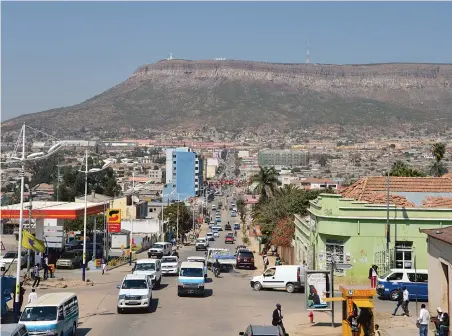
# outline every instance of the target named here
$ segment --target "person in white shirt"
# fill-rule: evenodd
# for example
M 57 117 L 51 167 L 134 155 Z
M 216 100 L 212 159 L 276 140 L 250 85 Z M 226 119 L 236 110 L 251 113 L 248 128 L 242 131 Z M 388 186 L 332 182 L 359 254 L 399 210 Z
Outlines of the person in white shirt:
M 422 304 L 418 320 L 417 318 L 417 323 L 419 327 L 419 335 L 422 336 L 428 336 L 428 327 L 430 320 L 430 315 L 427 309 L 425 304 Z
M 34 287 L 33 289 L 32 287 L 32 291 L 29 295 L 28 299 L 28 303 L 31 303 L 37 300 L 38 297 L 36 292 Z
M 409 303 L 409 293 L 406 287 L 407 286 L 403 286 L 402 288 L 403 292 L 403 302 L 402 306 L 404 313 L 404 315 L 409 316 L 410 316 L 409 313 L 408 305 Z

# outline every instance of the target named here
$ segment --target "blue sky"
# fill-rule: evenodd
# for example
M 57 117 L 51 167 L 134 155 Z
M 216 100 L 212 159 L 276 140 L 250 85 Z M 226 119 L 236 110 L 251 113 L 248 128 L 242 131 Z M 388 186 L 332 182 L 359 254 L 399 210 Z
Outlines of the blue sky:
M 282 62 L 305 62 L 308 38 L 311 45 L 311 61 L 317 63 L 363 63 L 408 62 L 452 63 L 452 44 L 449 36 L 452 31 L 452 3 L 384 2 L 167 2 L 2 2 L 2 121 L 23 114 L 79 103 L 125 80 L 138 66 L 165 58 L 171 52 L 175 58 L 194 59 L 211 59 L 217 57 L 248 60 Z

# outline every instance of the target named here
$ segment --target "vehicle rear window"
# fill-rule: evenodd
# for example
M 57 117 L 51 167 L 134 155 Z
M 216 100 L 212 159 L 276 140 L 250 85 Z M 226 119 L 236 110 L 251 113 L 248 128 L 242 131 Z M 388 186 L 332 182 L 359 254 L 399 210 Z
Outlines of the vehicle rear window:
M 253 253 L 249 251 L 245 252 L 241 251 L 240 253 L 239 251 L 239 256 L 242 257 L 254 257 Z

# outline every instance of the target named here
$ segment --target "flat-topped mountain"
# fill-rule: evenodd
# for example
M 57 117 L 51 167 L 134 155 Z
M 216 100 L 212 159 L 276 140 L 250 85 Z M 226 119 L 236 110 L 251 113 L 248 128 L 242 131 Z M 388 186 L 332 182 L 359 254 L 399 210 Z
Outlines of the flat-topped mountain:
M 47 130 L 71 130 L 88 127 L 92 130 L 127 128 L 142 129 L 150 128 L 157 129 L 193 129 L 205 126 L 211 126 L 229 130 L 262 127 L 276 128 L 281 127 L 298 128 L 322 124 L 363 125 L 382 126 L 397 123 L 452 125 L 452 64 L 398 64 L 340 65 L 310 64 L 285 64 L 230 60 L 210 61 L 166 60 L 139 67 L 126 81 L 80 104 L 21 116 L 1 123 L 4 130 L 20 127 L 23 122 Z

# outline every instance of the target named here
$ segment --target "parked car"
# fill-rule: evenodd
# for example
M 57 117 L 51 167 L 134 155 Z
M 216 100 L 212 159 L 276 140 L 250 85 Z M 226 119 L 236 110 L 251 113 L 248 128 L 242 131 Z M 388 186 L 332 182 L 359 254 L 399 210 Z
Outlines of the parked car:
M 234 237 L 233 233 L 228 233 L 225 237 L 225 244 L 230 243 L 234 244 Z
M 416 271 L 413 269 L 392 269 L 377 279 L 377 296 L 381 299 L 389 299 L 394 301 L 397 300 L 397 296 L 396 289 L 405 286 L 409 293 L 409 297 L 410 301 L 421 300 L 428 300 L 428 270 L 424 269 L 417 269 Z
M 57 269 L 62 268 L 71 268 L 69 269 L 77 268 L 81 267 L 82 264 L 83 252 L 79 250 L 74 250 L 72 251 L 67 251 L 62 253 L 60 257 L 57 261 L 55 266 Z
M 286 289 L 287 293 L 292 293 L 296 290 L 304 287 L 304 274 L 301 273 L 301 267 L 298 265 L 280 265 L 271 267 L 264 271 L 263 275 L 256 276 L 251 279 L 250 284 L 253 289 L 257 291 L 261 290 L 262 288 L 269 289 Z
M 254 264 L 254 255 L 252 251 L 246 249 L 242 249 L 237 252 L 236 257 L 236 268 L 247 267 L 254 269 L 255 265 Z
M 17 264 L 17 259 L 18 253 L 15 251 L 7 251 L 0 259 L 0 266 L 2 270 L 3 270 L 9 267 L 9 265 L 13 264 Z M 27 265 L 27 251 L 22 251 L 21 256 L 21 268 L 25 268 Z M 34 253 L 32 253 L 31 256 L 34 256 Z
M 239 335 L 248 336 L 284 336 L 283 330 L 280 326 L 264 325 L 266 326 L 258 325 L 249 325 L 246 330 L 245 332 L 240 332 Z

